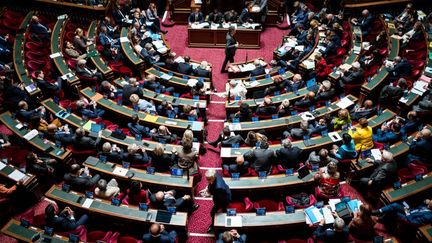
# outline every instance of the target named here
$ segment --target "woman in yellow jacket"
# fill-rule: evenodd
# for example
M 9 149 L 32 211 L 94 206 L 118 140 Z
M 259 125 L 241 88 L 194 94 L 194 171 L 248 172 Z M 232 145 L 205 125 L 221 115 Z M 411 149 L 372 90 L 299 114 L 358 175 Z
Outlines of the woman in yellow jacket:
M 355 131 L 350 130 L 349 133 L 354 141 L 356 150 L 363 150 L 372 149 L 374 146 L 372 138 L 373 130 L 372 132 L 372 127 L 368 126 L 368 120 L 365 118 L 361 118 L 360 120 L 359 118 L 359 123 L 360 127 L 354 127 Z
M 350 115 L 348 110 L 346 109 L 342 109 L 338 111 L 338 116 L 333 119 L 333 125 L 335 130 L 337 130 L 341 129 L 345 126 L 351 123 L 352 123 Z

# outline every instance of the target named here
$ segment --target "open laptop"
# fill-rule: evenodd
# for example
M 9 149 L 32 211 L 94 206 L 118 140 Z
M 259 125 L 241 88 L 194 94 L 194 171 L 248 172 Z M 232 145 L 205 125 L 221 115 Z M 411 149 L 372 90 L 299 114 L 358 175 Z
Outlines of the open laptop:
M 91 126 L 89 134 L 89 136 L 94 137 L 98 137 L 99 130 L 100 132 L 103 128 L 101 124 L 92 123 Z

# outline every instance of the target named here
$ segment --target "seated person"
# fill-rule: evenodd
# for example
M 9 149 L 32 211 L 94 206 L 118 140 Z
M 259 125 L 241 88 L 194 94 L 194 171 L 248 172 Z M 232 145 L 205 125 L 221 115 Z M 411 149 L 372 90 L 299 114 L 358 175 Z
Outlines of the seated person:
M 412 67 L 411 65 L 406 58 L 403 58 L 399 56 L 395 57 L 393 62 L 386 62 L 386 69 L 389 73 L 391 81 L 392 80 L 397 80 L 398 78 L 405 77 L 409 76 L 412 72 Z
M 238 13 L 233 9 L 230 10 L 224 13 L 223 18 L 223 22 L 228 23 L 237 22 L 238 18 Z
M 103 179 L 101 179 L 98 181 L 95 189 L 94 192 L 95 197 L 108 200 L 112 198 L 117 196 L 120 192 L 120 189 L 116 180 L 113 177 L 107 184 L 107 181 Z
M 262 131 L 259 132 L 249 131 L 245 140 L 245 144 L 252 147 L 256 146 L 256 144 L 264 141 L 265 142 L 269 141 L 268 140 L 267 137 L 263 134 L 259 133 Z
M 418 160 L 422 162 L 422 163 L 431 164 L 430 159 L 430 155 L 429 151 L 432 151 L 432 138 L 430 129 L 426 128 L 425 128 L 418 132 L 410 145 L 408 157 L 408 163 Z
M 261 116 L 270 116 L 277 113 L 276 111 L 276 107 L 274 106 L 272 101 L 270 97 L 265 97 L 263 103 L 258 106 L 255 112 L 256 115 Z
M 285 116 L 291 116 L 291 111 L 292 113 L 293 109 L 290 105 L 290 101 L 288 99 L 284 99 L 281 103 L 277 109 L 277 112 L 278 116 L 282 117 Z
M 236 229 L 231 229 L 233 230 L 222 232 L 224 233 L 220 233 L 217 240 L 216 239 L 216 243 L 224 243 L 228 242 L 237 243 L 246 243 L 247 236 L 245 235 L 247 234 L 242 234 L 240 235 Z
M 103 98 L 109 99 L 113 99 L 117 98 L 117 94 L 118 90 L 117 91 L 116 87 L 109 82 L 105 80 L 106 81 L 102 81 L 101 85 L 99 87 L 99 93 L 100 93 L 105 97 Z
M 251 120 L 253 113 L 248 104 L 246 103 L 241 103 L 240 106 L 239 111 L 232 115 L 231 120 L 234 118 L 240 119 L 238 120 L 241 122 L 247 121 L 251 121 Z
M 129 130 L 132 135 L 135 136 L 139 135 L 146 138 L 150 137 L 150 130 L 149 128 L 139 124 L 139 118 L 137 114 L 133 114 L 132 116 L 132 120 L 128 125 Z
M 156 80 L 156 76 L 152 74 L 149 74 L 144 81 L 144 88 L 151 90 L 156 92 L 158 89 L 159 93 L 163 93 L 167 92 L 170 93 L 174 91 L 174 87 L 166 87 Z
M 372 127 L 368 126 L 368 120 L 364 117 L 359 119 L 358 123 L 360 127 L 356 126 L 349 130 L 348 133 L 352 138 L 354 141 L 356 150 L 366 150 L 371 149 L 375 146 L 374 145 L 372 137 L 373 134 Z
M 102 131 L 99 131 L 99 132 L 97 137 L 95 141 L 92 137 L 85 136 L 85 131 L 81 128 L 77 128 L 75 132 L 75 136 L 73 138 L 73 143 L 72 141 L 73 148 L 74 150 L 78 150 L 82 151 L 83 150 L 95 150 L 97 147 L 101 140 Z
M 332 130 L 328 128 L 329 125 L 325 118 L 321 118 L 317 121 L 319 122 L 313 121 L 311 121 L 309 125 L 310 136 L 311 135 L 322 135 L 322 132 Z
M 334 88 L 332 86 L 331 82 L 327 80 L 324 80 L 320 86 L 319 86 L 315 99 L 319 101 L 320 100 L 332 100 L 335 96 L 336 92 Z
M 400 203 L 392 203 L 372 212 L 374 216 L 375 215 L 380 216 L 380 219 L 384 222 L 386 226 L 393 227 L 395 226 L 395 221 L 399 220 L 403 220 L 407 222 L 417 226 L 421 226 L 432 223 L 432 200 L 426 199 L 422 204 L 415 208 L 407 208 Z
M 22 185 L 23 181 L 21 180 L 17 182 L 17 184 L 10 187 L 8 187 L 4 184 L 0 183 L 0 199 L 4 199 L 8 198 L 17 191 L 18 186 Z
M 194 23 L 201 23 L 205 21 L 204 16 L 202 12 L 201 13 L 200 8 L 195 8 L 193 12 L 189 15 L 188 20 L 189 25 L 193 24 Z
M 252 3 L 248 3 L 242 11 L 238 19 L 240 24 L 242 25 L 246 23 L 252 23 L 253 21 L 249 12 L 252 7 L 253 7 L 253 3 L 251 2 Z
M 380 143 L 384 143 L 393 144 L 401 140 L 401 135 L 400 131 L 402 126 L 398 123 L 390 123 L 388 124 L 384 123 L 381 127 L 381 128 L 376 130 L 378 131 L 373 136 L 373 140 Z
M 269 149 L 269 144 L 266 142 L 261 142 L 259 148 L 258 148 L 250 150 L 244 154 L 244 158 L 251 163 L 251 168 L 255 170 L 257 173 L 261 171 L 268 173 L 272 172 L 271 171 L 271 167 L 274 162 L 275 157 L 276 158 L 275 154 L 273 150 Z
M 374 18 L 367 9 L 366 9 L 362 11 L 362 17 L 358 19 L 354 18 L 350 21 L 354 24 L 360 26 L 360 27 L 362 31 L 362 36 L 365 37 L 369 34 L 373 27 L 373 22 Z
M 141 148 L 135 144 L 130 144 L 127 149 L 127 153 L 123 153 L 122 157 L 122 161 L 129 162 L 131 166 L 137 165 L 142 166 L 146 166 L 150 163 L 150 159 L 147 154 L 145 150 L 145 148 L 141 147 Z
M 300 127 L 298 128 L 291 128 L 290 131 L 284 131 L 283 134 L 284 138 L 291 138 L 297 140 L 303 139 L 305 135 L 306 136 L 310 136 L 311 134 L 311 132 L 309 128 L 309 124 L 308 121 L 304 120 L 301 120 L 300 123 Z
M 139 203 L 148 203 L 149 201 L 148 197 L 147 192 L 146 190 L 142 189 L 142 183 L 138 181 L 132 181 L 130 184 L 130 188 L 127 189 L 126 193 L 123 194 L 125 195 L 121 195 L 120 198 L 122 198 L 122 204 L 129 205 L 139 205 Z
M 150 201 L 153 208 L 164 210 L 168 210 L 169 207 L 175 207 L 180 211 L 185 211 L 192 212 L 199 208 L 199 205 L 194 203 L 190 195 L 185 195 L 182 197 L 176 197 L 177 192 L 174 190 L 171 190 L 167 191 L 159 191 L 155 193 L 149 195 Z
M 143 111 L 147 113 L 156 113 L 156 108 L 152 101 L 150 102 L 144 99 L 140 99 L 138 95 L 136 94 L 132 94 L 129 99 L 131 103 L 133 108 L 137 110 Z
M 304 97 L 303 99 L 296 101 L 294 105 L 299 108 L 307 108 L 313 106 L 315 103 L 316 98 L 315 100 L 316 95 L 315 92 L 311 91 L 309 91 Z
M 332 37 L 333 36 L 327 36 L 325 39 L 324 44 L 325 48 L 319 50 L 323 57 L 327 58 L 333 56 L 334 56 L 337 54 L 337 50 L 338 46 L 337 45 Z
M 177 71 L 182 74 L 188 75 L 192 75 L 193 71 L 192 65 L 190 63 L 190 57 L 188 56 L 184 56 L 184 62 L 179 62 L 177 67 Z
M 101 150 L 98 154 L 99 158 L 101 156 L 105 156 L 107 161 L 115 163 L 121 163 L 123 151 L 121 148 L 117 147 L 117 145 L 115 144 L 111 145 L 111 143 L 107 142 L 105 142 L 102 146 L 102 152 Z
M 0 149 L 4 149 L 7 148 L 11 146 L 11 142 L 10 144 L 9 139 L 7 135 L 1 132 L 0 133 Z
M 39 18 L 36 16 L 32 16 L 30 24 L 30 29 L 29 27 L 30 33 L 35 34 L 39 37 L 46 39 L 50 39 L 49 38 L 51 32 L 51 29 L 47 27 L 43 24 L 41 23 Z
M 362 84 L 364 81 L 364 72 L 362 68 L 361 67 L 359 62 L 354 62 L 352 65 L 351 69 L 343 73 L 342 74 L 341 78 L 339 81 L 339 86 L 342 88 L 344 88 L 346 84 L 352 85 L 353 84 Z
M 45 79 L 45 75 L 43 71 L 39 70 L 34 73 L 36 77 L 35 82 L 36 80 L 37 85 L 42 91 L 45 95 L 49 95 L 50 96 L 55 94 L 61 90 L 61 82 L 56 82 L 52 83 L 46 80 Z
M 137 78 L 130 78 L 129 80 L 129 84 L 125 85 L 123 88 L 122 100 L 122 104 L 128 106 L 126 105 L 131 105 L 130 98 L 131 95 L 134 94 L 138 95 L 141 98 L 143 98 L 143 92 L 141 88 L 140 89 L 139 84 L 136 79 Z
M 338 171 L 337 172 L 337 167 L 336 163 L 332 162 L 329 162 L 326 167 L 327 168 L 321 168 L 317 174 L 315 176 L 315 180 L 319 181 L 318 182 L 318 186 L 316 190 L 317 194 L 332 198 L 340 197 L 340 175 Z
M 101 109 L 97 109 L 97 104 L 94 100 L 90 101 L 90 103 L 86 100 L 85 99 L 81 99 L 76 102 L 76 110 L 79 115 L 88 119 L 93 118 L 99 118 L 103 116 L 105 112 L 105 111 Z
M 431 112 L 432 110 L 432 95 L 429 90 L 428 90 L 427 90 L 424 95 L 424 96 L 418 104 L 413 106 L 413 110 L 417 112 Z M 429 84 L 429 89 L 430 89 L 431 84 L 430 86 Z
M 78 164 L 72 164 L 70 168 L 70 172 L 65 174 L 64 177 L 64 181 L 65 183 L 70 185 L 73 190 L 84 191 L 89 189 L 93 189 L 91 188 L 96 185 L 100 178 L 100 174 L 96 174 L 92 176 L 89 171 L 84 169 Z
M 316 152 L 318 151 L 312 151 L 309 156 L 306 162 L 306 164 L 313 166 L 317 166 L 322 167 L 326 166 L 331 162 L 337 164 L 338 161 L 335 159 L 330 157 L 329 155 L 329 151 L 326 149 L 320 149 L 318 153 Z
M 143 237 L 143 243 L 172 243 L 176 241 L 177 237 L 177 233 L 174 231 L 169 232 L 165 230 L 165 229 L 164 225 L 157 223 L 153 223 L 150 227 L 149 233 L 144 234 Z
M 172 151 L 172 153 L 165 153 L 164 151 L 164 147 L 163 145 L 159 143 L 150 154 L 152 166 L 155 170 L 155 172 L 165 172 L 169 171 L 176 161 L 176 158 L 175 151 Z
M 232 174 L 233 173 L 239 173 L 240 175 L 248 173 L 248 169 L 250 168 L 250 165 L 248 161 L 245 161 L 243 154 L 236 157 L 236 159 L 235 164 L 224 164 L 223 163 L 222 168 Z
M 348 242 L 349 229 L 348 228 L 345 224 L 344 220 L 342 218 L 336 217 L 333 226 L 333 228 L 328 229 L 324 226 L 325 220 L 323 219 L 320 221 L 318 227 L 313 234 L 318 240 L 326 243 L 341 242 Z
M 372 209 L 370 205 L 366 203 L 360 205 L 359 210 L 358 209 L 355 213 L 354 211 L 354 216 L 348 226 L 349 228 L 350 234 L 354 236 L 356 239 L 367 240 L 369 241 L 373 239 L 375 235 L 375 228 L 374 230 L 375 223 L 374 218 L 373 220 L 371 216 L 372 214 Z
M 377 110 L 374 106 L 372 100 L 365 100 L 362 107 L 356 106 L 355 106 L 353 110 L 350 111 L 351 120 L 356 121 L 363 117 L 365 118 L 369 118 L 376 114 Z
M 207 20 L 208 22 L 218 24 L 222 23 L 223 19 L 223 15 L 216 7 L 212 12 L 211 11 L 207 17 Z
M 178 158 L 177 165 L 175 165 L 179 168 L 183 169 L 184 171 L 188 171 L 187 175 L 195 175 L 199 173 L 198 158 L 199 155 L 197 150 L 193 147 L 193 138 L 187 137 L 189 136 L 184 136 L 181 142 L 182 148 L 179 150 L 174 151 L 175 154 Z
M 292 146 L 292 144 L 290 140 L 289 139 L 285 139 L 281 142 L 283 147 L 275 151 L 275 155 L 277 159 L 277 161 L 281 164 L 283 168 L 290 168 L 297 169 L 299 166 L 300 156 L 303 150 L 296 146 Z
M 424 35 L 422 31 L 423 30 L 421 21 L 416 21 L 412 29 L 411 29 L 405 33 L 402 37 L 402 43 L 401 48 L 404 49 L 411 43 L 415 43 L 421 41 L 424 37 Z
M 344 132 L 342 136 L 342 140 L 343 144 L 340 147 L 335 144 L 333 146 L 332 153 L 337 159 L 342 160 L 353 159 L 357 157 L 357 151 L 356 151 L 354 142 L 352 138 L 349 134 L 345 133 Z
M 403 124 L 401 130 L 402 135 L 405 136 L 403 135 L 407 136 L 407 135 L 416 131 L 419 131 L 419 129 L 422 124 L 422 123 L 418 116 L 416 111 L 411 111 L 407 113 L 407 118 Z
M 255 59 L 254 61 L 255 69 L 253 69 L 250 73 L 250 77 L 257 76 L 265 74 L 265 66 L 264 66 L 260 63 L 263 62 L 259 59 Z
M 161 116 L 168 117 L 176 118 L 177 116 L 178 109 L 174 109 L 174 108 L 171 103 L 170 103 L 165 100 L 163 101 L 162 101 L 160 105 L 156 107 L 157 114 Z
M 84 33 L 83 29 L 79 28 L 78 27 L 75 31 L 75 35 L 73 39 L 73 43 L 76 49 L 81 53 L 86 53 L 87 49 L 87 47 L 93 44 L 93 42 L 85 36 L 84 37 Z
M 220 134 L 216 140 L 212 142 L 209 142 L 207 143 L 214 147 L 217 147 L 220 142 L 221 144 L 221 146 L 224 147 L 230 147 L 234 144 L 238 144 L 240 145 L 244 143 L 244 139 L 240 136 L 242 135 L 235 135 L 234 132 L 231 132 L 229 126 L 225 126 Z
M 396 86 L 392 85 L 394 84 L 389 84 L 383 87 L 380 94 L 379 99 L 380 104 L 386 105 L 390 105 L 390 106 L 398 103 L 400 98 L 403 96 L 404 91 L 408 89 L 408 85 L 406 79 L 402 78 L 401 77 L 398 81 Z
M 338 111 L 338 116 L 333 119 L 332 122 L 333 125 L 335 130 L 338 130 L 344 128 L 344 127 L 349 125 L 352 123 L 350 115 L 348 110 L 346 109 L 342 109 Z
M 87 57 L 87 53 L 81 54 L 83 53 L 79 52 L 73 44 L 72 42 L 68 41 L 66 41 L 65 48 L 64 50 L 67 55 L 73 59 L 79 61 L 77 60 L 85 59 Z
M 172 143 L 176 141 L 177 140 L 177 136 L 176 134 L 172 134 L 166 126 L 160 125 L 156 131 L 152 132 L 154 130 L 152 130 L 150 135 L 153 141 L 169 143 Z
M 20 101 L 18 104 L 18 110 L 16 113 L 16 118 L 24 122 L 29 122 L 31 118 L 35 116 L 44 117 L 46 113 L 46 111 L 44 107 L 43 106 L 39 106 L 38 108 L 30 110 L 27 102 L 25 101 Z
M 32 152 L 29 152 L 25 158 L 26 164 L 26 172 L 32 173 L 37 175 L 38 176 L 52 176 L 56 172 L 55 169 L 57 166 L 57 162 L 55 159 L 45 158 L 39 158 L 38 155 Z
M 62 146 L 67 146 L 72 144 L 74 140 L 74 138 L 73 131 L 71 131 L 67 123 L 63 126 L 57 127 L 57 125 L 53 124 L 48 124 L 45 134 L 46 138 L 51 141 L 60 142 Z
M 201 77 L 210 78 L 211 70 L 211 66 L 206 62 L 208 61 L 202 61 L 198 67 L 194 70 L 194 74 L 197 76 Z
M 101 73 L 95 69 L 91 70 L 88 66 L 86 66 L 87 61 L 85 59 L 81 59 L 77 61 L 76 69 L 75 70 L 77 75 L 81 77 L 84 77 L 94 79 L 99 83 L 101 83 L 103 80 L 104 79 L 102 73 Z
M 64 210 L 57 214 L 55 208 L 52 204 L 48 204 L 45 209 L 45 220 L 47 226 L 52 228 L 58 232 L 63 232 L 72 231 L 76 229 L 80 226 L 85 224 L 88 219 L 88 215 L 84 214 L 77 221 L 75 217 L 75 213 L 70 207 L 65 207 Z
M 304 81 L 302 80 L 302 76 L 299 74 L 295 74 L 293 77 L 292 81 L 287 80 L 285 85 L 287 93 L 288 92 L 295 92 L 300 89 L 304 87 L 305 85 Z
M 231 79 L 226 85 L 226 96 L 228 96 L 230 100 L 233 99 L 239 99 L 241 100 L 246 99 L 247 91 L 247 90 L 243 81 Z

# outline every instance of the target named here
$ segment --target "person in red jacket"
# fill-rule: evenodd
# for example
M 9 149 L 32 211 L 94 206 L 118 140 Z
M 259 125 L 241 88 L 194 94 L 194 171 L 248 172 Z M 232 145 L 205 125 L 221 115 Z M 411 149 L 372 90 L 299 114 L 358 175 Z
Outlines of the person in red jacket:
M 315 56 L 315 71 L 316 77 L 318 81 L 322 81 L 326 79 L 328 75 L 332 72 L 331 66 L 330 66 L 327 64 L 325 59 L 323 58 L 321 53 L 317 53 Z

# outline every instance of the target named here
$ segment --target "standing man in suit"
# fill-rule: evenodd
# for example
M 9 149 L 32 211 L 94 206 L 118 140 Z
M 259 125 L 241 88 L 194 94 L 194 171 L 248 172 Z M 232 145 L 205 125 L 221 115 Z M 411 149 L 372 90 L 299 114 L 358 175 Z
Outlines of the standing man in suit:
M 231 200 L 231 192 L 229 186 L 225 182 L 221 176 L 213 169 L 210 169 L 205 173 L 208 185 L 204 190 L 200 191 L 201 195 L 208 197 L 213 196 L 214 205 L 211 211 L 212 222 L 207 232 L 212 232 L 214 229 L 214 224 L 213 226 L 215 214 L 221 209 L 226 210 L 227 207 Z
M 239 45 L 234 36 L 236 34 L 236 30 L 232 25 L 231 27 L 230 25 L 229 30 L 226 36 L 225 58 L 221 69 L 221 73 L 223 73 L 227 72 L 226 70 L 226 66 L 228 62 L 233 63 L 236 50 Z

